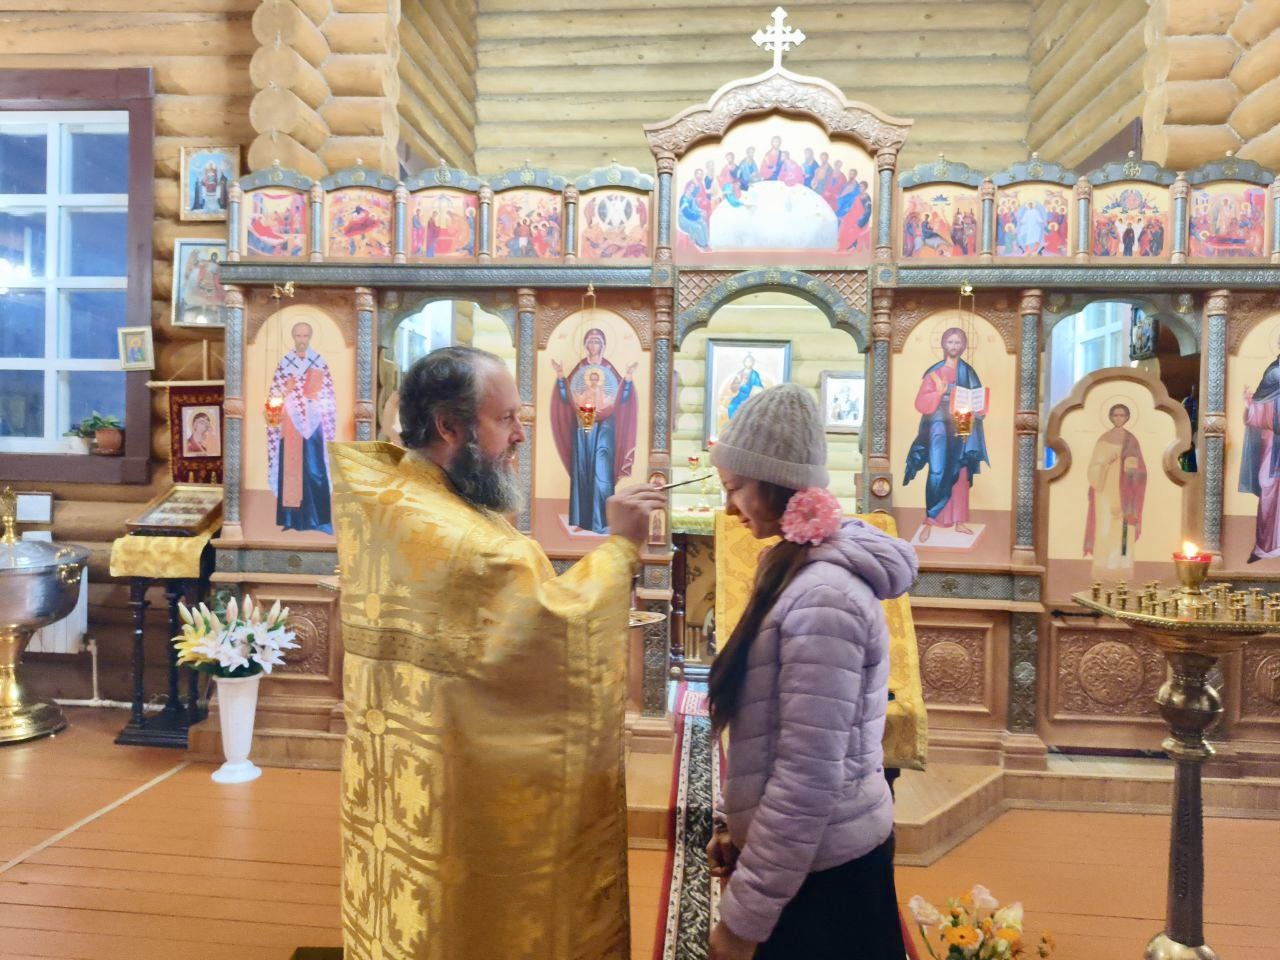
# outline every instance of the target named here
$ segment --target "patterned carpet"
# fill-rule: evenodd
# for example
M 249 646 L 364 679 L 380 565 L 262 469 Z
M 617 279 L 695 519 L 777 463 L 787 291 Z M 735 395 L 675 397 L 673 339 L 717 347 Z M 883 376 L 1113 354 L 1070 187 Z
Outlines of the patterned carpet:
M 655 944 L 655 960 L 703 960 L 707 957 L 709 932 L 716 915 L 720 890 L 709 874 L 705 850 L 711 835 L 713 795 L 713 784 L 719 784 L 720 751 L 715 746 L 707 713 L 705 686 L 699 684 L 681 685 L 676 694 L 677 771 L 673 788 L 671 843 L 668 854 L 666 913 L 659 920 L 659 929 Z

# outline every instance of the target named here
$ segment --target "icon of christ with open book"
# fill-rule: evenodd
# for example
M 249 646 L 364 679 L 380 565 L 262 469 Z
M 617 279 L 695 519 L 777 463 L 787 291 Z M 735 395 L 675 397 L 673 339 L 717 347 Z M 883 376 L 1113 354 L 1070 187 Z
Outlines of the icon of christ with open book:
M 989 393 L 972 367 L 962 357 L 968 345 L 968 336 L 962 328 L 947 328 L 940 339 L 944 357 L 925 371 L 914 403 L 921 416 L 918 434 L 907 455 L 904 484 L 908 483 L 921 471 L 927 468 L 925 496 L 926 516 L 917 541 L 926 544 L 933 527 L 953 528 L 958 533 L 970 536 L 974 532 L 969 526 L 969 490 L 983 463 L 989 464 L 982 421 L 989 407 Z

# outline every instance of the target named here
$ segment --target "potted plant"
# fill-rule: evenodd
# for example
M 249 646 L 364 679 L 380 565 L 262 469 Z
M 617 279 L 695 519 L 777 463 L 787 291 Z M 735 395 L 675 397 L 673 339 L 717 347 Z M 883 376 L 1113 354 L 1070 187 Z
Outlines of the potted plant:
M 115 415 L 103 415 L 94 410 L 90 416 L 81 421 L 78 432 L 81 437 L 93 437 L 95 442 L 91 452 L 99 455 L 116 456 L 123 454 L 123 444 L 124 430 L 123 425 Z
M 90 442 L 91 436 L 87 436 L 81 433 L 79 426 L 76 425 L 62 435 L 66 440 L 70 453 L 78 455 L 87 454 L 91 452 Z
M 248 759 L 252 741 L 258 687 L 261 676 L 284 662 L 282 651 L 298 647 L 294 632 L 286 628 L 289 608 L 281 609 L 278 599 L 265 614 L 247 594 L 241 604 L 233 597 L 228 601 L 222 619 L 202 603 L 193 610 L 179 603 L 179 614 L 183 622 L 182 633 L 172 639 L 178 653 L 178 662 L 214 677 L 217 683 L 220 726 L 225 763 L 211 776 L 218 783 L 248 782 L 261 775 L 261 770 Z

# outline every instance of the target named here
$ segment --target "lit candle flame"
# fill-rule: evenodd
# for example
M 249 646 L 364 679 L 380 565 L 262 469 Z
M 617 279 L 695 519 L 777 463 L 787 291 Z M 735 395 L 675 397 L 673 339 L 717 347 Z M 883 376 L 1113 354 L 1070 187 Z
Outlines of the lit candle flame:
M 1189 541 L 1184 541 L 1183 548 L 1183 552 L 1182 556 L 1186 558 L 1194 558 L 1200 556 L 1200 551 L 1197 545 Z

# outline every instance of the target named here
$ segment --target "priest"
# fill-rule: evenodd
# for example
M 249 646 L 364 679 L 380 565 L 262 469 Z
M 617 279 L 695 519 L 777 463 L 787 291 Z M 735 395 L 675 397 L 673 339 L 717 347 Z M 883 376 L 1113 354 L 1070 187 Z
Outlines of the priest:
M 450 346 L 417 361 L 402 381 L 400 415 L 405 449 L 381 442 L 332 445 L 335 520 L 340 563 L 346 733 L 342 781 L 343 929 L 346 960 L 455 960 L 469 956 L 553 960 L 626 960 L 630 957 L 622 740 L 629 598 L 650 511 L 665 505 L 665 495 L 649 485 L 633 486 L 608 500 L 609 539 L 559 577 L 537 543 L 517 532 L 505 517 L 520 506 L 514 456 L 525 437 L 517 386 L 501 359 L 471 348 Z

